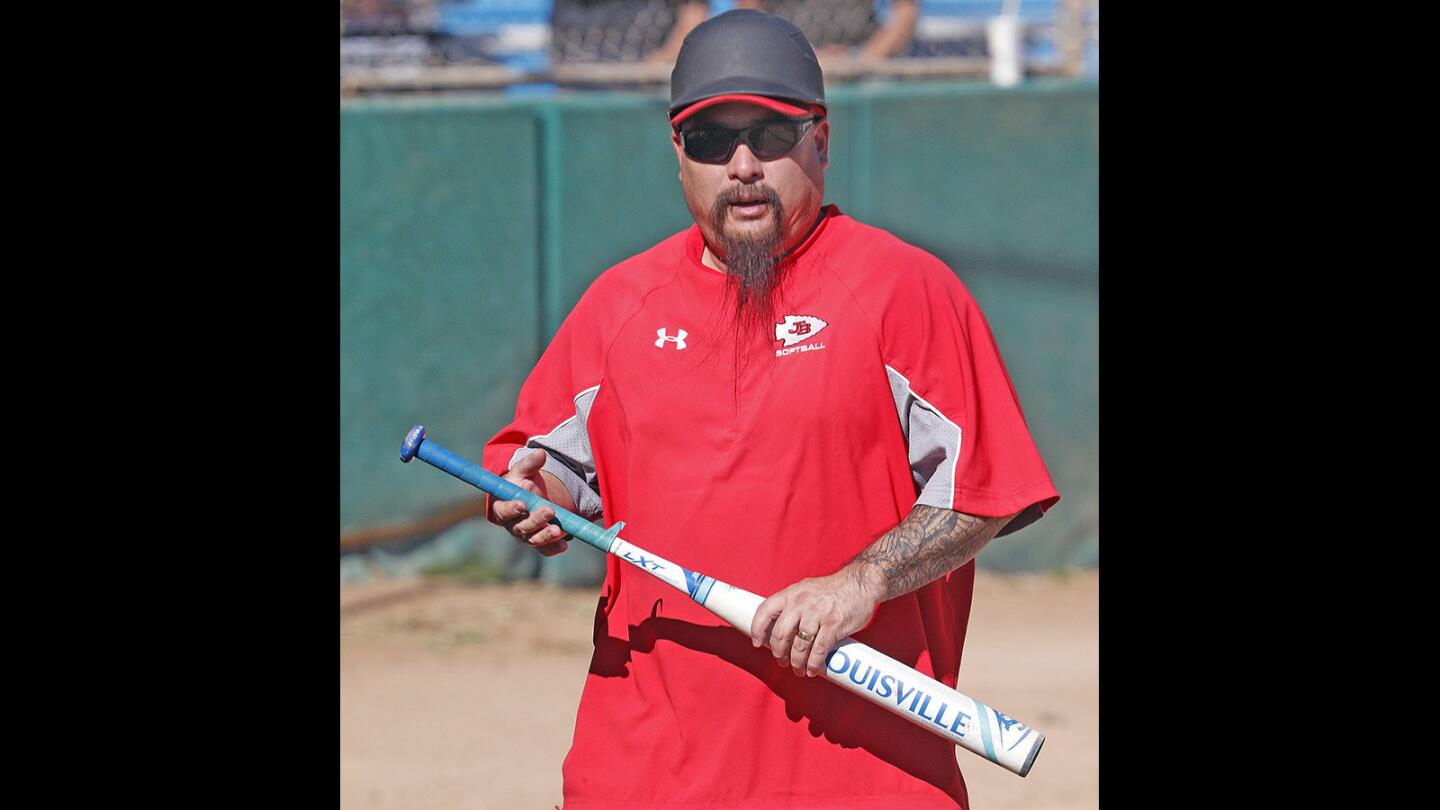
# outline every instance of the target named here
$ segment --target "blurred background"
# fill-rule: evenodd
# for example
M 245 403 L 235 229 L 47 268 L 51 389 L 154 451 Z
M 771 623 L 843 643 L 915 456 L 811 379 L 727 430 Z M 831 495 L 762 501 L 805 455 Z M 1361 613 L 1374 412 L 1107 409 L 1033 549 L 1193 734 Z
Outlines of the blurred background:
M 1098 0 L 716 0 L 709 2 L 687 0 L 341 0 L 341 87 L 346 94 L 406 91 L 488 88 L 514 95 L 568 86 L 663 85 L 684 34 L 702 19 L 738 7 L 762 8 L 791 20 L 803 30 L 826 63 L 826 80 L 844 81 L 862 77 L 988 77 L 997 55 L 1007 69 L 1018 56 L 1024 76 L 1099 76 Z
M 438 471 L 397 458 L 402 438 L 422 422 L 436 441 L 474 460 L 489 437 L 510 420 L 520 385 L 567 312 L 600 271 L 692 224 L 680 190 L 665 114 L 673 54 L 691 26 L 737 3 L 666 0 L 342 0 L 340 20 L 340 362 L 341 802 L 346 808 L 553 807 L 561 802 L 559 777 L 587 664 L 604 555 L 579 542 L 558 557 L 543 559 L 482 519 L 482 495 Z M 987 314 L 1038 445 L 1063 499 L 1042 521 L 982 552 L 959 687 L 1047 732 L 1045 753 L 1024 780 L 959 752 L 975 808 L 1092 808 L 1098 806 L 1098 477 L 1099 97 L 1098 0 L 744 0 L 793 20 L 817 46 L 825 73 L 832 131 L 826 202 L 936 254 L 957 272 Z M 518 699 L 516 683 L 550 700 Z

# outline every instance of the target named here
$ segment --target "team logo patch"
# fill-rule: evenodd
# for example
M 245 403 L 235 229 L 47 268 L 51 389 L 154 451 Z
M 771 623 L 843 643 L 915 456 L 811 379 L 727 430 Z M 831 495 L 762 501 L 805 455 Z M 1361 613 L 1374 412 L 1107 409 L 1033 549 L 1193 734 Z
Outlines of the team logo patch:
M 815 316 L 801 315 L 785 315 L 783 323 L 776 324 L 776 340 L 781 340 L 786 348 L 814 337 L 829 324 L 825 321 Z
M 656 330 L 658 337 L 654 344 L 658 348 L 663 348 L 667 342 L 672 342 L 676 344 L 675 348 L 678 350 L 683 350 L 687 347 L 686 340 L 688 333 L 685 329 L 677 329 L 677 336 L 671 336 L 667 334 L 667 329 L 663 327 Z
M 783 322 L 775 325 L 775 339 L 783 342 L 783 348 L 776 349 L 776 356 L 781 357 L 798 352 L 818 350 L 825 348 L 824 342 L 796 346 L 814 337 L 828 326 L 828 322 L 816 316 L 804 315 L 786 315 Z

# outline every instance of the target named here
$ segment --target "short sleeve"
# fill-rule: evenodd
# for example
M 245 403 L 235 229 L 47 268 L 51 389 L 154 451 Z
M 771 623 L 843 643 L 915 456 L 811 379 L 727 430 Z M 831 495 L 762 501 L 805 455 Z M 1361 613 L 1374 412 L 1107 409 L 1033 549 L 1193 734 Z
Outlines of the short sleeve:
M 561 326 L 521 388 L 513 420 L 487 443 L 482 457 L 485 468 L 502 476 L 516 461 L 540 448 L 547 453 L 543 468 L 564 483 L 580 515 L 593 520 L 602 514 L 595 465 L 587 429 L 590 411 L 599 392 L 604 354 L 585 306 L 577 305 Z
M 1037 519 L 1060 498 L 1029 432 L 1020 403 L 988 325 L 976 302 L 954 273 L 936 259 L 919 251 L 921 266 L 903 274 L 878 321 L 890 387 L 907 444 L 911 468 L 918 491 L 918 503 L 989 517 L 1019 514 L 1001 534 L 1015 532 Z

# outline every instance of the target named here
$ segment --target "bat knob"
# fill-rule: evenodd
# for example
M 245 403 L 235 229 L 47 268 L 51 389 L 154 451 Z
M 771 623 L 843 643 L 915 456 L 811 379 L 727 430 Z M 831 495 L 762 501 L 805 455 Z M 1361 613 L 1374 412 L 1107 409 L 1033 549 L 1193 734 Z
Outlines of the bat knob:
M 400 459 L 407 464 L 417 453 L 420 445 L 425 439 L 426 433 L 425 428 L 421 425 L 417 425 L 409 431 L 402 445 L 400 452 Z

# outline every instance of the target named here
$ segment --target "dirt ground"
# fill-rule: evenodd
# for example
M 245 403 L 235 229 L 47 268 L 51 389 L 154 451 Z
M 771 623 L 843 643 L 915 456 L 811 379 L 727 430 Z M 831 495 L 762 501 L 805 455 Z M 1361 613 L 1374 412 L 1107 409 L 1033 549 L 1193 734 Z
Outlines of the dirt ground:
M 342 586 L 340 620 L 340 800 L 344 810 L 549 809 L 561 803 L 560 764 L 568 749 L 582 682 L 592 648 L 590 636 L 598 589 L 560 589 L 538 584 L 466 586 L 435 580 L 401 580 Z M 962 749 L 956 749 L 975 810 L 1086 810 L 1099 807 L 1098 571 L 1035 575 L 1003 575 L 980 572 L 958 688 L 1043 731 L 1048 738 L 1029 776 L 1022 779 Z M 525 693 L 550 695 L 550 701 L 520 700 L 515 684 L 525 684 Z

